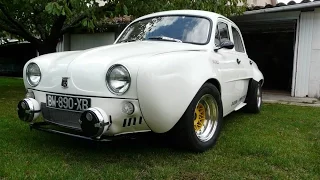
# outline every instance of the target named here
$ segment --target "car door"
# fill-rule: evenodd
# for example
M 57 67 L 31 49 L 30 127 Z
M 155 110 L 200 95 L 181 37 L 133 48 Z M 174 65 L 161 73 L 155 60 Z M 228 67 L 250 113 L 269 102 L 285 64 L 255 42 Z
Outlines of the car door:
M 232 53 L 237 59 L 238 66 L 237 70 L 238 80 L 236 87 L 238 92 L 240 96 L 239 100 L 240 102 L 238 103 L 244 102 L 247 93 L 249 81 L 252 76 L 252 63 L 247 54 L 245 48 L 242 37 L 240 31 L 235 25 L 231 24 L 231 32 L 232 36 L 231 37 L 234 44 L 234 48 L 233 49 L 230 53 Z
M 216 52 L 212 50 L 212 54 L 213 58 L 217 58 L 219 61 L 217 66 L 220 76 L 220 82 L 221 86 L 223 107 L 224 111 L 224 115 L 229 114 L 239 104 L 238 99 L 240 98 L 242 90 L 244 85 L 241 81 L 239 83 L 239 75 L 238 71 L 240 66 L 237 61 L 237 54 L 233 53 L 232 54 L 233 50 L 223 48 Z M 219 19 L 216 27 L 215 36 L 215 48 L 218 48 L 223 41 L 227 40 L 231 41 L 230 24 L 229 22 L 223 19 Z

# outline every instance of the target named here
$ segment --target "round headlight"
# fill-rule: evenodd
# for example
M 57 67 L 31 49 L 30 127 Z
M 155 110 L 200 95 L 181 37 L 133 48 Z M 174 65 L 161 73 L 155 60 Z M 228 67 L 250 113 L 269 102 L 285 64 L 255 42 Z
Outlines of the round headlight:
M 38 65 L 34 63 L 30 63 L 27 67 L 26 71 L 26 75 L 28 83 L 33 87 L 37 86 L 39 83 L 41 79 L 41 73 L 40 69 Z
M 106 83 L 108 88 L 113 94 L 120 95 L 124 94 L 129 88 L 130 86 L 131 80 L 129 71 L 123 66 L 121 65 L 113 65 L 108 71 L 106 77 Z

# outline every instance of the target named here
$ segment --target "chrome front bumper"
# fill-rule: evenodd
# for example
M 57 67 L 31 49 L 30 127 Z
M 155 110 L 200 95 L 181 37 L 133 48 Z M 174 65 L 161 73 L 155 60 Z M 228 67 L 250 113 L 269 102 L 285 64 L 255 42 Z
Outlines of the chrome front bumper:
M 98 136 L 94 137 L 99 139 L 103 136 L 111 137 L 120 135 L 144 132 L 148 132 L 151 131 L 142 116 L 140 109 L 138 100 L 132 99 L 121 99 L 98 97 L 86 97 L 91 99 L 91 107 L 86 110 L 79 112 L 75 112 L 58 109 L 51 108 L 46 106 L 46 93 L 55 94 L 55 93 L 33 90 L 34 98 L 30 98 L 37 107 L 35 112 L 42 116 L 45 122 L 41 124 L 33 123 L 37 117 L 35 116 L 27 122 L 31 122 L 30 127 L 34 129 L 45 130 L 45 131 L 68 135 L 73 136 L 84 136 L 85 129 L 93 129 L 97 126 L 103 124 L 107 126 L 106 128 L 101 128 L 102 133 Z M 94 111 L 96 109 L 103 114 L 103 118 L 100 118 L 100 121 L 93 123 L 89 126 L 86 125 L 91 122 L 85 119 L 86 111 L 90 111 L 90 109 Z M 124 104 L 128 102 L 133 103 L 135 110 L 131 115 L 125 114 L 123 111 Z M 49 130 L 53 127 L 47 126 L 52 124 L 65 128 L 66 131 L 57 132 L 60 131 L 55 129 Z M 22 109 L 23 112 L 33 112 L 21 108 L 21 103 L 18 106 L 18 111 Z M 68 96 L 67 93 L 63 95 Z M 86 138 L 91 138 L 87 136 Z
M 136 139 L 142 137 L 144 133 L 128 134 L 116 136 L 103 136 L 99 139 L 93 139 L 89 137 L 85 136 L 81 130 L 77 130 L 64 127 L 53 123 L 47 122 L 36 122 L 34 123 L 30 123 L 30 130 L 37 130 L 47 132 L 49 133 L 62 135 L 72 137 L 83 139 L 91 141 L 104 142 L 108 142 L 116 140 L 131 139 Z

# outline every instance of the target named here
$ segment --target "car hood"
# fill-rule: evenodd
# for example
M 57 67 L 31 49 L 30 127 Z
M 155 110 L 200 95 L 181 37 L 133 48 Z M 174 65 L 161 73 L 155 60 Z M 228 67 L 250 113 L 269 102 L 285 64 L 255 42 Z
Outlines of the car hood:
M 199 51 L 205 48 L 202 46 L 182 43 L 170 42 L 148 41 L 142 41 L 140 42 L 136 42 L 117 44 L 99 47 L 81 51 L 76 51 L 56 53 L 45 55 L 34 59 L 33 62 L 35 62 L 39 65 L 43 75 L 40 83 L 37 87 L 38 90 L 66 93 L 107 97 L 111 97 L 115 96 L 108 91 L 105 82 L 106 73 L 111 66 L 115 64 L 121 64 L 127 67 L 130 72 L 132 80 L 132 85 L 134 86 L 135 79 L 140 65 L 143 65 L 144 61 L 148 61 L 152 60 L 152 56 L 161 55 L 161 54 L 185 51 Z M 68 88 L 61 87 L 62 76 L 69 78 Z M 126 98 L 136 98 L 136 91 L 128 92 L 126 94 Z M 133 89 L 136 87 L 132 87 L 129 89 Z
M 179 51 L 200 50 L 204 47 L 197 45 L 182 43 L 170 42 L 148 41 L 139 41 L 141 42 L 136 42 L 117 44 L 99 47 L 86 50 L 78 52 L 79 57 L 78 57 L 73 60 L 77 61 L 81 61 L 83 57 L 92 56 L 96 58 L 103 58 L 103 61 L 107 63 L 111 62 L 115 62 L 121 60 L 131 58 L 138 56 L 145 56 L 172 52 Z

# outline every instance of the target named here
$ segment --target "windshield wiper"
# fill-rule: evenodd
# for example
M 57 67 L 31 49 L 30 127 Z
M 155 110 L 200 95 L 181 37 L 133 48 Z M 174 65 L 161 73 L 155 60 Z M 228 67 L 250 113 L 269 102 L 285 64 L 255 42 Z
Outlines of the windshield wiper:
M 118 43 L 129 42 L 139 41 L 136 39 L 125 39 L 127 40 L 118 41 Z
M 184 42 L 178 39 L 173 38 L 164 36 L 151 36 L 153 37 L 149 37 L 148 40 L 161 40 L 166 41 L 177 42 L 181 43 Z

